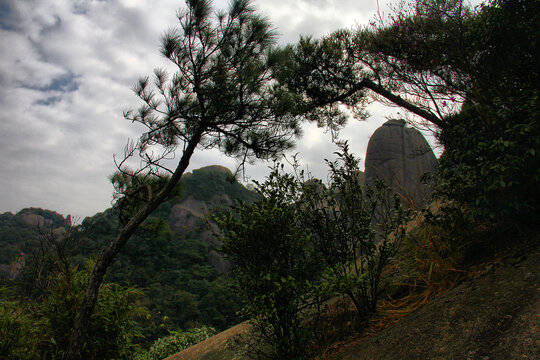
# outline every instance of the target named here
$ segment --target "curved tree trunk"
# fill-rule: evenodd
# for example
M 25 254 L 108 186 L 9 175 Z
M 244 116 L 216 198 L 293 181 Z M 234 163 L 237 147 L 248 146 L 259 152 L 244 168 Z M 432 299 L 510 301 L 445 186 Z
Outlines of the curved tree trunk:
M 114 258 L 129 239 L 142 223 L 167 197 L 174 189 L 188 166 L 190 159 L 200 140 L 204 130 L 202 124 L 195 135 L 192 137 L 184 151 L 181 159 L 171 178 L 164 188 L 148 201 L 145 205 L 122 229 L 115 239 L 109 245 L 106 249 L 101 252 L 92 271 L 84 298 L 74 321 L 74 326 L 71 333 L 69 346 L 67 356 L 67 360 L 83 360 L 82 354 L 83 338 L 96 304 L 98 296 L 99 289 L 105 275 Z

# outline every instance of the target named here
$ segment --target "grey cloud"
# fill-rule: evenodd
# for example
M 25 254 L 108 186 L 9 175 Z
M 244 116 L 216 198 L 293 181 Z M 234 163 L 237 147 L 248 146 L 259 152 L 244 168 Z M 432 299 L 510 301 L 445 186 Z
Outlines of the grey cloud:
M 26 206 L 47 207 L 65 214 L 90 215 L 109 206 L 112 190 L 107 178 L 114 170 L 113 153 L 121 153 L 128 138 L 137 138 L 142 130 L 122 118 L 122 110 L 140 105 L 130 88 L 140 76 L 150 75 L 154 67 L 168 66 L 159 53 L 159 39 L 165 30 L 177 25 L 176 12 L 183 4 L 180 0 L 167 0 L 138 2 L 113 0 L 109 1 L 74 0 L 70 1 L 33 0 L 19 1 L 11 0 L 0 2 L 0 105 L 0 152 L 4 155 L 0 175 L 0 211 L 17 211 Z M 274 1 L 259 0 L 254 3 L 267 14 L 285 40 L 292 42 L 298 41 L 299 32 L 318 34 L 348 25 L 325 9 L 338 6 L 347 9 L 348 14 L 359 7 L 352 0 Z M 312 146 L 305 138 L 296 144 L 300 160 L 320 177 L 326 175 L 325 157 L 331 157 L 336 148 L 320 130 L 323 140 Z M 234 170 L 236 162 L 215 151 L 197 151 L 189 169 L 220 163 Z M 268 173 L 268 164 L 260 162 L 246 167 L 248 178 L 262 180 Z M 346 132 L 354 141 L 354 151 L 366 151 L 358 148 L 371 127 L 352 128 Z M 217 8 L 225 8 L 226 1 L 215 2 Z

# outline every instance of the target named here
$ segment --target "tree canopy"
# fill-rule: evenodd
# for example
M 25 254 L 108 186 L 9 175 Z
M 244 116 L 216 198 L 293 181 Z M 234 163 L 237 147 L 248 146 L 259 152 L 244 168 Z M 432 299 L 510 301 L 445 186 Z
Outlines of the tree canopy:
M 173 63 L 176 72 L 170 76 L 164 69 L 155 69 L 153 87 L 148 77 L 141 78 L 133 90 L 144 104 L 138 109 L 125 111 L 126 119 L 144 125 L 147 129 L 137 142 L 131 142 L 126 148 L 124 159 L 116 163 L 119 171 L 112 179 L 118 192 L 117 197 L 121 204 L 133 197 L 124 226 L 115 239 L 100 254 L 91 275 L 86 293 L 77 316 L 71 338 L 69 359 L 81 359 L 82 339 L 97 299 L 99 286 L 114 257 L 142 223 L 174 190 L 196 149 L 218 148 L 226 154 L 237 157 L 243 162 L 258 158 L 269 158 L 290 147 L 292 138 L 300 133 L 296 118 L 279 107 L 279 102 L 274 101 L 275 93 L 270 70 L 273 59 L 268 53 L 276 38 L 268 22 L 257 14 L 248 0 L 233 0 L 227 12 L 214 13 L 209 0 L 187 0 L 186 9 L 178 13 L 179 28 L 167 32 L 162 39 L 162 54 Z M 171 158 L 177 150 L 182 151 L 176 166 L 173 170 L 166 167 L 166 160 Z M 141 166 L 132 170 L 128 165 L 134 156 L 139 156 Z M 162 180 L 148 181 L 156 177 Z
M 307 113 L 307 118 L 322 125 L 341 126 L 348 118 L 345 107 L 364 118 L 365 105 L 371 101 L 382 101 L 406 110 L 410 121 L 426 125 L 434 131 L 445 150 L 440 166 L 438 194 L 471 206 L 480 218 L 492 218 L 501 215 L 531 223 L 537 207 L 540 157 L 537 151 L 540 129 L 538 125 L 538 86 L 539 80 L 538 47 L 539 5 L 537 1 L 513 0 L 495 0 L 474 8 L 467 7 L 462 0 L 418 0 L 404 6 L 387 18 L 379 18 L 368 26 L 352 30 L 340 30 L 320 39 L 302 38 L 299 43 L 282 49 L 284 61 L 276 66 L 275 72 L 286 93 L 297 100 L 297 112 Z

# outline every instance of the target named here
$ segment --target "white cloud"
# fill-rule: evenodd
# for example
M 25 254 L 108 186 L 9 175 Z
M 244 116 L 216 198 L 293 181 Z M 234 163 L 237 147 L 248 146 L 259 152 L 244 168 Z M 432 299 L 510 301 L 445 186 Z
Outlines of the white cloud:
M 112 154 L 121 153 L 128 138 L 135 138 L 141 130 L 122 118 L 122 111 L 140 104 L 130 89 L 139 76 L 151 75 L 153 68 L 168 65 L 159 53 L 159 40 L 164 31 L 177 25 L 176 12 L 184 3 L 177 0 L 28 0 L 22 1 L 10 0 L 5 3 L 0 19 L 0 132 L 3 163 L 0 175 L 0 211 L 17 211 L 26 206 L 43 207 L 84 217 L 103 210 L 110 205 L 112 189 L 107 178 L 114 170 Z M 280 43 L 296 42 L 301 34 L 319 36 L 340 28 L 366 23 L 377 8 L 377 0 L 272 0 L 257 0 L 254 5 L 268 16 L 281 35 Z M 330 134 L 309 124 L 304 137 L 293 152 L 299 152 L 301 161 L 319 176 L 325 176 L 326 167 L 321 159 L 331 157 L 336 148 L 330 141 Z M 350 142 L 352 150 L 362 157 L 370 134 L 384 121 L 377 109 L 372 119 L 362 123 L 352 121 L 342 133 Z M 198 151 L 193 158 L 190 169 L 218 163 L 234 169 L 235 162 L 216 151 Z M 247 167 L 247 177 L 260 179 L 268 173 L 268 163 Z M 216 8 L 226 9 L 227 1 L 215 1 Z

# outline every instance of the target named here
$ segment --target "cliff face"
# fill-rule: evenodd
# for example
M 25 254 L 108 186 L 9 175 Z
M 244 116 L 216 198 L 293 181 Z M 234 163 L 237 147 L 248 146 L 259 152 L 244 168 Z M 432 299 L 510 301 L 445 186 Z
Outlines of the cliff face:
M 226 205 L 230 205 L 234 202 L 225 194 L 221 196 L 214 196 L 210 199 L 206 201 L 200 200 L 196 200 L 191 195 L 181 202 L 174 205 L 171 210 L 168 220 L 172 230 L 180 239 L 185 236 L 196 231 L 196 236 L 205 242 L 211 250 L 208 255 L 208 262 L 221 274 L 228 272 L 230 268 L 230 263 L 214 250 L 221 245 L 214 236 L 211 231 L 206 228 L 205 217 L 209 211 L 215 207 Z
M 208 254 L 208 262 L 221 274 L 229 271 L 231 265 L 215 250 L 221 245 L 206 226 L 205 217 L 215 209 L 233 204 L 235 200 L 252 201 L 258 196 L 235 181 L 231 171 L 224 167 L 215 165 L 202 168 L 187 174 L 181 180 L 181 195 L 172 206 L 168 219 L 171 229 L 180 240 L 186 236 L 196 237 L 206 243 L 210 250 Z
M 423 136 L 418 130 L 406 127 L 404 120 L 390 120 L 377 129 L 370 139 L 368 146 L 365 163 L 365 183 L 372 183 L 377 178 L 383 181 L 395 191 L 402 196 L 404 202 L 412 207 L 422 206 L 431 194 L 429 187 L 421 183 L 421 177 L 426 173 L 434 172 L 437 165 L 437 160 L 431 148 Z

